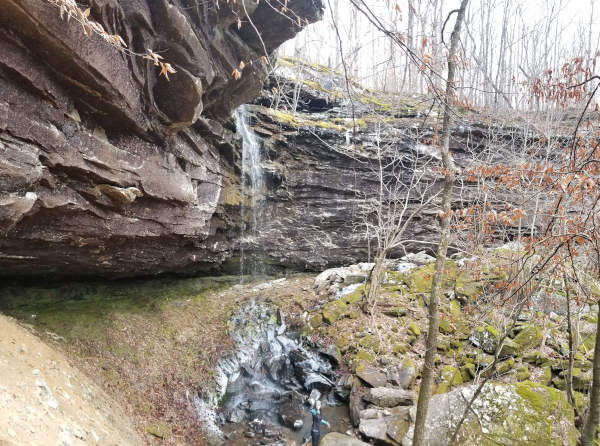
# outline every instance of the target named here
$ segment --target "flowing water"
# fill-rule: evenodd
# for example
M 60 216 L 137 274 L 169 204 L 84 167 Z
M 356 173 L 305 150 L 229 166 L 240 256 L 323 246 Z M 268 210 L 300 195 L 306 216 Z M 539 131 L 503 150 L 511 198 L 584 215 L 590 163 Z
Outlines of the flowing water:
M 256 255 L 258 250 L 257 237 L 262 225 L 262 213 L 265 202 L 265 184 L 263 170 L 261 164 L 261 154 L 262 146 L 261 141 L 254 132 L 251 126 L 247 107 L 243 104 L 235 111 L 235 121 L 237 133 L 242 137 L 242 172 L 241 179 L 242 193 L 241 216 L 240 259 L 240 274 L 242 282 L 245 274 L 258 275 L 265 275 L 264 263 L 257 259 Z M 247 255 L 250 248 L 255 255 L 251 257 Z
M 309 396 L 320 398 L 323 402 L 322 417 L 331 423 L 331 430 L 343 432 L 349 429 L 348 407 L 342 402 L 347 396 L 344 378 L 335 371 L 327 348 L 311 345 L 293 333 L 288 333 L 284 315 L 278 310 L 274 310 L 262 304 L 251 303 L 232 316 L 229 322 L 230 333 L 235 343 L 236 352 L 220 361 L 216 373 L 217 389 L 211 400 L 197 401 L 196 405 L 202 419 L 212 421 L 212 431 L 218 435 L 223 443 L 231 446 L 255 444 L 274 445 L 302 445 L 310 435 L 311 421 L 310 409 L 307 403 Z M 323 434 L 330 429 L 323 428 Z

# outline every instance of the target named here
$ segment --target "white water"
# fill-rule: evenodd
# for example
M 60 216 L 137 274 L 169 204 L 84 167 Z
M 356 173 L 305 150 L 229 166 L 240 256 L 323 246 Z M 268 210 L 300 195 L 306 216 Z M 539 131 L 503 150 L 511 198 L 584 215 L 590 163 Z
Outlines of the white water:
M 242 105 L 235 111 L 235 118 L 236 130 L 242 138 L 242 172 L 241 179 L 242 185 L 241 224 L 240 251 L 240 273 L 242 282 L 244 274 L 259 274 L 264 273 L 263 265 L 259 262 L 246 259 L 246 248 L 257 245 L 256 239 L 262 223 L 261 216 L 264 203 L 264 177 L 261 162 L 261 141 L 255 134 L 249 122 L 249 116 L 246 106 Z

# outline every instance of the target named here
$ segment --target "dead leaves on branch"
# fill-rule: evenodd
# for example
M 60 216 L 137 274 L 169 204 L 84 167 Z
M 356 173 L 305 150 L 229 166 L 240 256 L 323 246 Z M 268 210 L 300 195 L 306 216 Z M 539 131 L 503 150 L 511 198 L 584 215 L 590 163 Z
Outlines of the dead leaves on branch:
M 46 0 L 51 4 L 60 9 L 60 18 L 69 22 L 72 18 L 80 23 L 86 36 L 91 37 L 93 33 L 98 35 L 106 42 L 118 50 L 131 55 L 140 56 L 153 62 L 154 65 L 160 68 L 159 76 L 163 76 L 169 81 L 169 74 L 174 74 L 176 71 L 171 64 L 164 62 L 163 57 L 148 48 L 146 54 L 138 54 L 132 51 L 128 50 L 128 46 L 121 36 L 117 34 L 111 34 L 106 31 L 101 24 L 90 19 L 90 8 L 83 10 L 78 6 L 75 0 Z

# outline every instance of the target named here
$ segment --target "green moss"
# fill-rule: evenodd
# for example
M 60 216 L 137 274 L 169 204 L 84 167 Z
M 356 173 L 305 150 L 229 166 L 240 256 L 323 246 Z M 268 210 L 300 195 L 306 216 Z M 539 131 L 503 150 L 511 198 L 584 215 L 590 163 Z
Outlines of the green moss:
M 361 347 L 371 349 L 376 351 L 379 347 L 379 341 L 376 336 L 371 335 L 367 335 L 360 339 L 359 343 L 358 343 Z
M 346 303 L 340 300 L 335 300 L 324 305 L 322 312 L 324 321 L 330 324 L 334 323 L 347 314 L 348 309 Z
M 312 328 L 317 328 L 321 326 L 323 322 L 323 318 L 322 314 L 318 313 L 311 317 L 309 323 Z
M 450 301 L 449 306 L 449 311 L 451 315 L 455 318 L 460 318 L 462 314 L 461 310 L 461 306 L 459 301 L 455 299 L 454 299 Z
M 408 350 L 409 349 L 408 345 L 407 345 L 403 343 L 398 343 L 393 345 L 393 352 L 396 354 L 405 354 Z
M 416 323 L 412 323 L 408 325 L 407 332 L 417 337 L 421 335 L 421 331 L 417 324 Z
M 461 375 L 463 379 L 463 382 L 470 381 L 476 377 L 476 366 L 473 362 L 469 362 L 462 366 L 461 369 Z
M 523 364 L 516 368 L 518 369 L 517 370 L 516 377 L 517 381 L 524 381 L 528 380 L 531 376 L 531 372 L 528 365 L 524 364 Z
M 508 359 L 500 363 L 497 368 L 497 371 L 499 375 L 504 375 L 514 367 L 515 361 L 513 358 L 508 358 Z
M 444 393 L 459 385 L 463 384 L 463 379 L 460 370 L 455 367 L 450 365 L 447 365 L 442 368 L 441 375 L 441 381 L 436 390 L 436 394 Z
M 443 334 L 447 334 L 445 335 L 451 334 L 454 332 L 454 328 L 450 322 L 446 319 L 441 319 L 439 325 L 439 331 Z
M 360 350 L 355 354 L 355 359 L 356 363 L 355 370 L 359 371 L 360 367 L 364 367 L 368 364 L 371 364 L 375 362 L 376 358 L 372 355 L 364 350 Z

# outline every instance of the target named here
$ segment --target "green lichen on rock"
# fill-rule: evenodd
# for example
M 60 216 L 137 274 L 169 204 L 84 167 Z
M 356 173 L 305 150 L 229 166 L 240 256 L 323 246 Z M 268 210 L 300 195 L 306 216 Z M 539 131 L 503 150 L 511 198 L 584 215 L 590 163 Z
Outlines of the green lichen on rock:
M 509 444 L 513 446 L 573 446 L 577 445 L 577 431 L 574 424 L 574 413 L 563 392 L 538 384 L 527 381 L 516 384 L 503 384 L 489 383 L 485 385 L 483 390 L 473 406 L 473 411 L 476 415 L 471 414 L 460 430 L 457 445 L 465 446 L 470 445 L 491 446 L 501 444 Z M 448 394 L 434 397 L 435 398 L 453 398 L 456 403 L 448 405 L 461 416 L 464 409 L 464 395 L 459 395 L 460 388 Z M 472 386 L 467 393 L 467 397 L 475 390 Z M 453 426 L 453 423 L 447 420 L 447 426 Z M 430 408 L 437 402 L 432 400 Z M 446 433 L 440 430 L 439 435 Z M 448 431 L 453 428 L 447 427 Z
M 500 335 L 497 329 L 493 326 L 488 324 L 488 325 L 477 327 L 471 338 L 471 340 L 475 345 L 480 347 L 483 351 L 490 354 L 494 354 L 500 339 Z
M 447 392 L 453 388 L 459 385 L 463 384 L 463 380 L 462 375 L 460 370 L 455 367 L 451 365 L 447 365 L 442 368 L 440 379 L 441 381 L 436 390 L 436 393 L 439 394 Z
M 326 304 L 323 308 L 322 312 L 324 321 L 330 324 L 334 323 L 346 315 L 348 311 L 348 308 L 346 303 L 340 300 L 336 300 Z
M 439 329 L 440 333 L 448 335 L 453 333 L 454 332 L 454 328 L 448 319 L 441 319 L 439 323 Z
M 516 377 L 517 381 L 524 381 L 529 380 L 531 376 L 531 372 L 528 365 L 526 364 L 522 364 L 517 367 L 516 372 Z
M 413 335 L 413 336 L 417 337 L 421 335 L 421 331 L 417 324 L 416 323 L 412 323 L 408 325 L 407 331 L 408 333 Z
M 469 301 L 474 300 L 481 294 L 483 287 L 481 282 L 473 279 L 467 271 L 463 271 L 456 277 L 455 291 L 456 295 L 464 298 Z
M 530 324 L 526 324 L 523 328 L 514 339 L 514 342 L 519 346 L 520 350 L 518 353 L 524 352 L 540 346 L 542 339 L 542 335 L 540 327 L 536 325 Z

